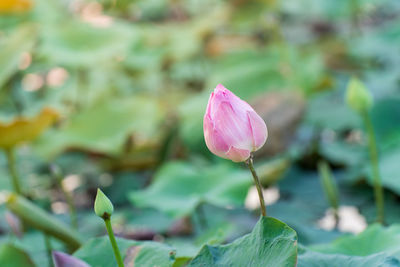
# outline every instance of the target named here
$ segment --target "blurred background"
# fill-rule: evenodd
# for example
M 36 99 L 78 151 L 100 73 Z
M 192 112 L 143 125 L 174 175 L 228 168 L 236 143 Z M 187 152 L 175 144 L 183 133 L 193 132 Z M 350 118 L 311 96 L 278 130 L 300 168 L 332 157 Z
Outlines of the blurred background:
M 161 241 L 176 247 L 179 255 L 193 256 L 204 243 L 216 244 L 230 241 L 251 230 L 258 218 L 258 201 L 251 177 L 245 166 L 214 157 L 206 148 L 203 137 L 202 120 L 210 92 L 220 83 L 251 104 L 268 124 L 269 136 L 266 145 L 256 154 L 255 163 L 265 189 L 268 215 L 281 219 L 297 231 L 300 243 L 307 245 L 328 242 L 347 232 L 358 233 L 376 219 L 366 138 L 361 118 L 345 105 L 344 94 L 349 79 L 354 75 L 363 81 L 374 97 L 375 103 L 371 113 L 380 153 L 379 163 L 386 194 L 387 223 L 400 222 L 400 72 L 400 2 L 396 0 L 231 0 L 103 0 L 0 0 L 0 192 L 14 191 L 10 177 L 18 176 L 22 190 L 27 197 L 66 223 L 70 222 L 68 194 L 76 207 L 78 229 L 86 238 L 105 234 L 101 220 L 94 215 L 92 208 L 97 187 L 102 188 L 116 206 L 116 213 L 113 218 L 117 235 L 129 238 Z M 339 223 L 336 229 L 333 214 L 320 182 L 317 164 L 322 161 L 328 162 L 339 188 Z M 26 250 L 39 265 L 48 261 L 40 232 L 29 230 L 17 243 Z M 0 243 L 13 237 L 6 219 L 0 219 Z M 5 218 L 6 208 L 0 205 L 0 218 Z M 54 247 L 62 245 L 54 241 Z

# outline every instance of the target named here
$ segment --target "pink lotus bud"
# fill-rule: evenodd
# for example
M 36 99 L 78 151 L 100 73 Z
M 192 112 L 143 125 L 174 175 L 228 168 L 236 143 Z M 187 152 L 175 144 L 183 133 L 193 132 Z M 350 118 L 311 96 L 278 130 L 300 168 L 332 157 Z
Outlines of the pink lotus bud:
M 264 145 L 268 136 L 266 124 L 263 120 L 254 110 L 249 104 L 239 98 L 221 84 L 219 84 L 211 95 L 209 99 L 203 123 L 204 135 L 206 144 L 210 151 L 216 155 L 223 158 L 229 159 L 235 162 L 241 162 L 246 160 L 250 157 L 250 153 L 256 151 Z
M 87 263 L 75 257 L 59 251 L 53 251 L 52 254 L 55 267 L 91 267 Z

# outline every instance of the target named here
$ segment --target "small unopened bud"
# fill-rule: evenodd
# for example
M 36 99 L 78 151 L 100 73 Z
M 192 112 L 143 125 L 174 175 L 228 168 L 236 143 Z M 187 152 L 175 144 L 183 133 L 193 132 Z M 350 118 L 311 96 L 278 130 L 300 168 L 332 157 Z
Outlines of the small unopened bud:
M 98 188 L 94 206 L 94 208 L 96 215 L 104 219 L 109 219 L 111 216 L 114 210 L 113 205 L 106 195 L 99 189 Z
M 87 263 L 77 258 L 59 251 L 53 251 L 52 255 L 55 267 L 91 267 Z
M 356 78 L 352 78 L 349 83 L 347 88 L 346 97 L 347 104 L 354 110 L 359 113 L 363 113 L 369 110 L 373 104 L 373 100 L 372 96 L 368 90 L 362 82 Z

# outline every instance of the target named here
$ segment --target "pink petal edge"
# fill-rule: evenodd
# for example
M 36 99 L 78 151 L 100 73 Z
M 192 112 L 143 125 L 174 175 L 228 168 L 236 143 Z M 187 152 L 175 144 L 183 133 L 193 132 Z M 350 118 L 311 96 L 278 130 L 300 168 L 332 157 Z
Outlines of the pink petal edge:
M 236 147 L 231 146 L 226 154 L 227 158 L 231 159 L 234 162 L 242 162 L 246 160 L 250 157 L 250 152 L 249 150 L 234 148 Z
M 263 119 L 254 111 L 248 111 L 247 114 L 252 134 L 253 138 L 253 151 L 255 151 L 261 148 L 265 143 L 268 137 L 268 132 L 267 127 Z

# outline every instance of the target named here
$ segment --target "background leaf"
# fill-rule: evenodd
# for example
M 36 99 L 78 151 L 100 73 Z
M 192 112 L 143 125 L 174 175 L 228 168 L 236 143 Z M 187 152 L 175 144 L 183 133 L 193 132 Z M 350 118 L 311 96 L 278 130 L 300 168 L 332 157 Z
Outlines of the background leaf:
M 174 217 L 180 217 L 192 213 L 197 206 L 203 202 L 211 203 L 219 206 L 242 205 L 248 189 L 251 183 L 251 178 L 248 172 L 234 168 L 229 165 L 209 166 L 195 166 L 181 162 L 171 162 L 158 171 L 151 186 L 143 190 L 130 193 L 130 198 L 134 205 L 141 207 L 152 207 L 160 210 Z
M 20 267 L 24 266 L 29 267 L 34 267 L 35 265 L 26 252 L 19 248 L 11 244 L 4 244 L 0 246 L 0 264 L 1 266 L 14 267 Z
M 400 266 L 400 261 L 393 257 L 391 257 L 384 253 L 379 253 L 364 257 L 358 256 L 352 256 L 337 254 L 325 254 L 311 251 L 307 250 L 299 255 L 298 262 L 298 267 L 328 267 L 332 266 L 353 267 L 377 266 L 384 267 L 396 267 Z
M 172 266 L 174 260 L 170 260 L 170 253 L 173 249 L 163 244 L 152 242 L 140 242 L 118 238 L 117 243 L 126 266 L 138 266 L 149 267 L 158 266 L 163 267 Z M 83 245 L 79 250 L 74 253 L 74 256 L 83 260 L 94 267 L 113 267 L 117 264 L 108 237 L 104 236 L 104 237 L 97 238 L 90 240 Z

